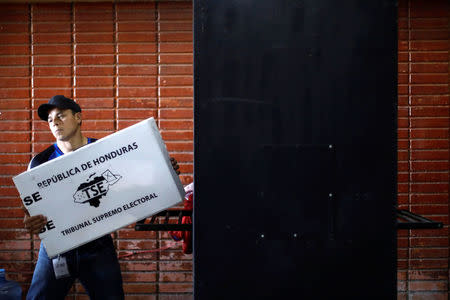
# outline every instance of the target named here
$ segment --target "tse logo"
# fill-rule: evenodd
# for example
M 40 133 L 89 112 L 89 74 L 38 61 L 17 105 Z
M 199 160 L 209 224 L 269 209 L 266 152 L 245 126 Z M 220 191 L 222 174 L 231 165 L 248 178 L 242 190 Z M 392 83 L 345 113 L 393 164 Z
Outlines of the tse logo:
M 29 196 L 26 196 L 23 200 L 26 206 L 28 206 L 32 204 L 33 202 L 37 202 L 41 200 L 42 200 L 42 198 L 38 191 Z

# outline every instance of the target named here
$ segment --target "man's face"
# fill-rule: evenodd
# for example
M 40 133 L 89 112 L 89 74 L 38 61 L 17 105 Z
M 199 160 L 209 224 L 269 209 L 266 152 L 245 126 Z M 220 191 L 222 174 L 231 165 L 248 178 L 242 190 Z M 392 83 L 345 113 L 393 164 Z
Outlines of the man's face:
M 66 141 L 70 140 L 80 128 L 81 120 L 80 113 L 74 113 L 69 109 L 63 109 L 55 108 L 50 110 L 48 116 L 48 124 L 52 133 L 56 139 L 62 141 Z

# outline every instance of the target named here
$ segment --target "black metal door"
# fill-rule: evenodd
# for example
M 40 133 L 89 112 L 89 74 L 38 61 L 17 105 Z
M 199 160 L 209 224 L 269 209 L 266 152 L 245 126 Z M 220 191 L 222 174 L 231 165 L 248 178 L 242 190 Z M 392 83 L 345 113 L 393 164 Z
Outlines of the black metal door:
M 194 271 L 195 299 L 282 299 L 293 294 L 295 299 L 396 299 L 396 241 L 395 220 L 396 184 L 397 30 L 396 1 L 272 0 L 196 0 L 194 4 L 195 148 Z

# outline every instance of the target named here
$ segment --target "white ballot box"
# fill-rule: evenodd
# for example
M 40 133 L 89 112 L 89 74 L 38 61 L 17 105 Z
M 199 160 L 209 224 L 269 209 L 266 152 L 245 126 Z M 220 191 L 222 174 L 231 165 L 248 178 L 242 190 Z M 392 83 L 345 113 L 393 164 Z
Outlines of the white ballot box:
M 48 222 L 40 236 L 46 248 L 49 257 L 53 257 L 149 216 L 182 202 L 185 193 L 177 174 L 172 168 L 168 152 L 153 118 L 150 118 L 85 146 L 75 151 L 59 157 L 14 177 L 13 179 L 24 205 L 32 216 L 41 214 L 47 217 Z

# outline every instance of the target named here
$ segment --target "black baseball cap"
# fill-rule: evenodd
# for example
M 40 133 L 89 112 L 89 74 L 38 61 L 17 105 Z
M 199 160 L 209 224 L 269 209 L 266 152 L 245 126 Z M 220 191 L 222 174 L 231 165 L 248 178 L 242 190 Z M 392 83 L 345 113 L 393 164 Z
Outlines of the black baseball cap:
M 48 111 L 54 108 L 65 109 L 70 109 L 75 112 L 81 112 L 81 108 L 80 107 L 75 101 L 62 95 L 55 95 L 46 103 L 39 106 L 38 110 L 38 114 L 41 119 L 45 121 L 49 120 L 48 119 Z

